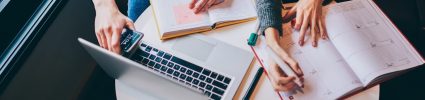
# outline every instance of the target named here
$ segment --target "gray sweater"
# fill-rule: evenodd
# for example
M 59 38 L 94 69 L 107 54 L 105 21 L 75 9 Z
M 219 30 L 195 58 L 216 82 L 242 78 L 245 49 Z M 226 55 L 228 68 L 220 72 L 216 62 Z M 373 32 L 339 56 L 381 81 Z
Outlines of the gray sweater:
M 282 0 L 256 0 L 256 8 L 259 21 L 260 21 L 258 33 L 259 32 L 263 34 L 265 29 L 271 27 L 276 29 L 279 31 L 279 35 L 282 36 L 282 14 L 281 16 L 282 8 Z M 324 4 L 330 2 L 330 0 L 325 0 Z M 288 0 L 290 1 L 292 0 Z

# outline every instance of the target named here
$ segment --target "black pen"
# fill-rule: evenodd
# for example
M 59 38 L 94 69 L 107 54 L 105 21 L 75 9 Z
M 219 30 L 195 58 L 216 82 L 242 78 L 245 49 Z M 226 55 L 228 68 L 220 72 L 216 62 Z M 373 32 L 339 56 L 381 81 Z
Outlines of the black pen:
M 261 76 L 263 73 L 264 70 L 261 66 L 257 71 L 254 77 L 254 79 L 250 85 L 244 97 L 243 96 L 243 100 L 250 100 L 250 98 L 252 94 L 255 89 L 258 82 L 261 77 Z

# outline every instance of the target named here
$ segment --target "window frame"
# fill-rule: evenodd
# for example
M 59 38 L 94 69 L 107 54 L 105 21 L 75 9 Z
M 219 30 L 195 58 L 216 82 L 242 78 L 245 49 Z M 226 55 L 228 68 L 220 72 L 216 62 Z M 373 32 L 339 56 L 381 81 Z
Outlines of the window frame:
M 44 33 L 50 25 L 51 23 L 56 17 L 58 13 L 63 7 L 66 4 L 67 0 L 43 0 L 42 2 L 32 14 L 30 18 L 26 21 L 23 27 L 21 27 L 19 31 L 12 41 L 2 53 L 0 53 L 0 93 L 2 92 L 17 71 L 31 52 Z M 5 6 L 14 6 L 8 4 L 10 0 L 1 0 L 0 7 L 0 14 Z

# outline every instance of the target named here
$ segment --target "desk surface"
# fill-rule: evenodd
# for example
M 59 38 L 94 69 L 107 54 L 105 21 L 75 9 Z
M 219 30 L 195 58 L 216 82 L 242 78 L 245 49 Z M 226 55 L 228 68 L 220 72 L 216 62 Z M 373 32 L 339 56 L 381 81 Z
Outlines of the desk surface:
M 211 31 L 202 33 L 201 34 L 223 41 L 237 47 L 241 48 L 245 50 L 250 51 L 249 45 L 246 45 L 246 40 L 249 36 L 249 33 L 254 32 L 256 28 L 257 21 L 251 21 L 244 23 L 240 24 L 226 27 Z M 138 31 L 145 33 L 144 41 L 157 42 L 162 42 L 159 40 L 159 36 L 156 25 L 153 15 L 151 7 L 149 7 L 139 18 L 135 23 L 136 29 Z M 263 75 L 260 80 L 251 98 L 255 100 L 278 100 L 279 98 L 277 94 L 274 91 L 268 79 Z M 255 63 L 251 65 L 244 77 L 241 84 L 238 89 L 234 98 L 234 99 L 238 100 L 242 99 L 248 89 L 249 85 L 255 76 L 256 70 L 259 66 L 258 62 L 254 59 Z M 116 91 L 117 99 L 126 100 L 133 100 L 143 98 L 142 94 L 138 94 L 137 91 L 131 89 L 125 86 L 120 82 L 116 79 Z M 379 85 L 374 87 L 348 98 L 349 99 L 379 99 Z

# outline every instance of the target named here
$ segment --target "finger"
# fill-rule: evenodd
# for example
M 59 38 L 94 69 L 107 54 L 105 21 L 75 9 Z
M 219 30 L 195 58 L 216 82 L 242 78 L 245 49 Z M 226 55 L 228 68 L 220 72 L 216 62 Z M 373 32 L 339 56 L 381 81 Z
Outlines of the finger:
M 105 35 L 106 40 L 106 44 L 109 51 L 113 50 L 111 48 L 111 38 L 112 32 L 113 32 L 111 27 L 109 27 L 105 33 L 104 35 Z
M 100 35 L 102 42 L 101 40 L 102 46 L 102 47 L 108 50 L 107 40 L 105 34 L 106 34 L 104 30 L 103 31 L 102 35 L 101 33 Z
M 201 0 L 199 1 L 197 2 L 199 3 L 196 3 L 194 8 L 192 9 L 194 9 L 194 13 L 196 14 L 200 12 L 203 8 L 207 2 L 209 0 Z
M 106 31 L 107 29 L 108 28 L 105 27 L 101 28 L 101 32 L 100 30 L 101 34 L 99 34 L 101 39 L 102 47 L 106 49 L 108 49 L 107 40 L 105 34 L 108 32 Z
M 119 54 L 121 53 L 120 41 L 121 33 L 123 29 L 119 27 L 116 28 L 116 30 L 115 28 L 111 38 L 111 47 L 113 52 Z
M 292 70 L 296 72 L 295 73 L 299 76 L 304 76 L 304 74 L 301 68 L 298 63 L 299 62 L 297 62 L 291 58 L 291 60 L 285 60 L 287 64 L 288 62 L 289 66 L 289 68 L 290 66 Z
M 202 12 L 204 10 L 205 6 L 209 0 L 200 0 L 195 6 L 194 11 L 195 9 L 194 13 L 196 14 Z
M 303 76 L 303 73 L 300 67 L 299 66 L 299 65 L 295 60 L 290 57 L 285 57 L 287 58 L 284 58 L 285 63 L 288 64 L 291 69 L 295 72 L 297 76 Z
M 315 27 L 316 32 L 315 35 L 316 33 L 315 40 L 316 46 L 314 47 L 318 47 L 320 38 L 321 38 L 320 30 L 318 26 L 319 26 L 317 21 L 316 25 L 316 29 Z
M 297 13 L 296 12 L 297 6 L 295 6 L 297 5 L 293 6 L 293 8 L 292 8 L 286 13 L 282 19 L 283 19 L 283 23 L 286 23 L 290 21 L 294 18 L 295 18 Z
M 318 33 L 317 34 L 317 30 L 315 26 L 314 28 L 310 28 L 312 36 L 311 34 L 311 37 L 312 41 L 311 39 L 312 45 L 313 47 L 317 47 L 317 38 L 316 37 Z
M 280 70 L 276 70 L 278 69 L 278 65 L 272 60 L 268 61 L 270 62 L 269 67 L 271 70 L 272 71 L 270 71 L 273 79 L 277 84 L 280 76 L 281 78 L 282 76 L 279 71 Z
M 223 0 L 214 0 L 215 2 L 214 1 L 212 5 L 216 5 L 221 3 L 225 1 Z
M 285 84 L 283 85 L 284 89 L 283 91 L 291 91 L 298 85 L 296 83 L 292 81 L 293 82 L 291 82 L 287 84 Z
M 297 62 L 293 59 L 289 57 L 287 58 L 284 59 L 284 60 L 291 68 L 298 76 L 303 76 L 303 74 L 302 70 Z
M 208 0 L 208 1 L 205 6 L 203 11 L 207 11 L 216 1 L 217 0 Z
M 196 4 L 198 0 L 191 0 L 191 2 L 189 4 L 189 8 L 192 9 L 195 7 L 195 3 Z
M 322 22 L 322 19 L 319 19 L 318 23 L 320 31 L 321 37 L 321 38 L 325 40 L 329 37 L 328 36 L 325 24 Z
M 279 79 L 277 81 L 279 84 L 284 85 L 292 82 L 295 78 L 294 76 L 289 76 L 287 77 L 279 77 Z
M 316 18 L 314 14 L 311 16 L 313 17 L 311 22 L 310 23 L 311 27 L 310 28 L 311 33 L 310 31 L 312 41 L 312 45 L 313 47 L 317 47 L 317 38 L 316 37 L 318 33 L 317 30 L 317 16 Z
M 269 68 L 271 68 L 270 75 L 271 73 L 272 79 L 271 77 L 272 83 L 272 85 L 276 92 L 277 91 L 283 91 L 284 89 L 284 88 L 280 83 L 279 85 L 279 81 L 278 83 L 279 79 L 281 76 L 279 73 L 279 71 L 275 69 L 278 69 L 278 65 L 273 61 L 271 60 L 269 64 L 270 65 Z
M 95 31 L 96 36 L 99 46 L 103 48 L 103 45 L 101 36 L 102 32 L 101 29 L 96 29 L 96 33 Z
M 95 33 L 99 46 L 102 47 L 100 44 L 101 44 L 100 40 L 101 42 L 100 37 L 97 33 L 96 33 Z
M 302 10 L 298 10 L 300 11 L 297 11 L 296 15 L 296 19 L 295 28 L 296 30 L 300 30 L 301 26 L 302 25 L 304 16 L 302 15 L 304 15 Z
M 318 26 L 316 22 L 316 28 L 314 28 L 315 33 L 311 33 L 315 35 L 312 35 L 313 41 L 312 39 L 312 44 L 310 44 L 314 47 L 318 47 L 319 45 L 320 33 L 319 26 L 318 28 L 319 24 Z
M 287 92 L 293 90 L 293 88 L 297 85 L 293 82 L 290 82 L 286 84 L 280 84 L 274 83 L 272 86 L 274 87 L 275 91 L 280 91 Z
M 205 12 L 209 9 L 206 7 L 206 5 L 198 12 Z
M 290 22 L 292 28 L 295 28 L 295 19 L 291 20 L 291 24 Z
M 285 63 L 289 65 L 292 70 L 298 75 L 296 76 L 303 76 L 303 74 L 302 70 L 299 66 L 299 65 L 295 60 L 288 56 L 282 56 L 282 58 L 285 62 Z M 279 53 L 282 55 L 287 55 L 286 52 L 282 52 L 284 53 Z M 288 76 L 285 74 L 284 72 L 284 76 Z
M 276 83 L 272 83 L 272 85 L 275 91 L 282 91 L 287 90 L 284 86 L 279 84 L 275 82 Z
M 303 20 L 303 21 L 300 32 L 299 43 L 300 46 L 303 46 L 305 41 L 304 38 L 305 40 L 305 35 L 309 25 L 310 17 L 309 19 L 309 14 L 306 15 L 302 17 L 304 17 Z

